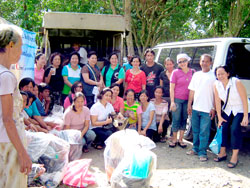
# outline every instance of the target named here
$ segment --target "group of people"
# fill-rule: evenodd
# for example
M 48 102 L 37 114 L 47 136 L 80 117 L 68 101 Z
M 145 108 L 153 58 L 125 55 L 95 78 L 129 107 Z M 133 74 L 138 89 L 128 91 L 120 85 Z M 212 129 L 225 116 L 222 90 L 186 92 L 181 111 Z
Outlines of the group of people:
M 23 78 L 19 83 L 22 99 L 17 88 L 17 81 L 15 77 L 9 70 L 11 64 L 17 63 L 20 57 L 22 41 L 20 33 L 10 25 L 0 28 L 0 120 L 0 164 L 0 174 L 4 174 L 0 178 L 0 184 L 7 185 L 13 181 L 10 171 L 14 171 L 17 185 L 25 185 L 25 176 L 30 172 L 32 163 L 25 149 L 26 145 L 24 129 L 46 133 L 55 127 L 56 123 L 46 122 L 45 117 L 50 113 L 51 107 L 56 104 L 64 107 L 63 124 L 63 129 L 75 129 L 81 131 L 83 146 L 83 152 L 87 152 L 90 144 L 97 149 L 101 149 L 105 146 L 104 142 L 115 130 L 109 127 L 112 122 L 111 114 L 118 114 L 118 118 L 129 118 L 127 128 L 138 130 L 139 134 L 146 136 L 155 141 L 166 142 L 167 128 L 171 122 L 172 138 L 169 143 L 169 147 L 173 148 L 177 145 L 183 148 L 187 146 L 183 141 L 183 137 L 186 126 L 187 116 L 192 114 L 193 146 L 192 150 L 186 153 L 190 155 L 198 155 L 201 161 L 207 161 L 207 148 L 209 140 L 211 121 L 217 111 L 218 121 L 218 126 L 222 128 L 223 135 L 221 151 L 214 161 L 219 162 L 227 159 L 226 148 L 228 144 L 228 135 L 231 131 L 231 144 L 233 152 L 228 168 L 234 168 L 238 162 L 238 154 L 241 144 L 241 131 L 240 126 L 248 126 L 248 101 L 246 91 L 239 79 L 230 76 L 230 72 L 226 66 L 216 68 L 215 73 L 211 72 L 212 58 L 209 54 L 202 54 L 200 61 L 201 71 L 196 72 L 187 65 L 191 59 L 188 55 L 183 53 L 177 55 L 177 62 L 178 68 L 175 69 L 175 62 L 169 58 L 164 61 L 165 71 L 163 66 L 153 61 L 156 53 L 151 49 L 147 49 L 144 54 L 145 60 L 143 65 L 139 56 L 133 56 L 129 62 L 130 66 L 123 67 L 118 62 L 118 57 L 117 53 L 111 53 L 108 65 L 104 66 L 101 71 L 97 65 L 97 53 L 92 51 L 87 54 L 87 62 L 82 67 L 79 65 L 81 58 L 77 51 L 71 52 L 68 64 L 62 65 L 63 60 L 61 54 L 56 52 L 50 55 L 49 65 L 45 68 L 46 62 L 44 54 L 37 54 L 35 62 L 35 79 Z M 10 157 L 19 159 L 9 166 Z M 224 102 L 223 108 L 220 101 Z M 176 138 L 179 131 L 179 139 Z

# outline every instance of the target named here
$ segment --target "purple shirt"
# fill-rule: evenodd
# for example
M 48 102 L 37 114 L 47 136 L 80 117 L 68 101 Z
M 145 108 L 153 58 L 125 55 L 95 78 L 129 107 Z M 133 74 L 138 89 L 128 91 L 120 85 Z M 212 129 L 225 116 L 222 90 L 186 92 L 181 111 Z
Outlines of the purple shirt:
M 190 70 L 186 73 L 185 73 L 180 69 L 175 69 L 172 73 L 170 81 L 171 83 L 175 84 L 174 94 L 174 98 L 185 100 L 188 100 L 189 92 L 189 91 L 188 87 L 192 77 L 193 72 L 192 69 L 188 69 Z

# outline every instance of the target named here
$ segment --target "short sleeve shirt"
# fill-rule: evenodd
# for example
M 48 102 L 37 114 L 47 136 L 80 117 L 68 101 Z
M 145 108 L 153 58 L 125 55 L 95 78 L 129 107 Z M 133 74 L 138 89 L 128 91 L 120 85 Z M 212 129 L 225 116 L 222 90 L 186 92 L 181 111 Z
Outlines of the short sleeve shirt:
M 114 109 L 116 113 L 119 113 L 121 108 L 125 109 L 124 108 L 124 101 L 121 97 L 117 96 L 116 101 L 112 104 Z
M 132 124 L 137 123 L 138 119 L 138 114 L 141 114 L 142 113 L 142 109 L 140 108 L 140 104 L 136 101 L 133 105 L 129 106 L 127 102 L 128 101 L 124 101 L 124 108 L 125 116 L 128 117 L 129 117 L 129 124 Z M 135 119 L 130 118 L 129 115 L 131 113 L 133 113 L 135 118 Z
M 36 66 L 35 68 L 34 75 L 34 79 L 35 83 L 39 85 L 39 84 L 43 82 L 44 74 L 45 70 L 44 72 L 44 69 L 37 70 Z
M 64 82 L 62 74 L 62 68 L 60 67 L 56 69 L 56 73 L 55 75 L 51 75 L 51 77 L 50 81 L 48 85 L 49 85 L 52 91 L 57 91 L 61 92 L 62 91 L 64 86 Z M 50 67 L 48 67 L 45 71 L 44 76 L 47 77 L 48 77 L 50 71 L 52 67 L 51 65 Z
M 139 71 L 141 72 L 135 75 L 131 73 L 131 69 L 126 72 L 125 81 L 127 84 L 127 89 L 132 89 L 137 93 L 141 92 L 143 84 L 144 85 L 146 85 L 146 76 L 144 72 L 143 71 Z
M 83 130 L 85 123 L 86 120 L 90 120 L 90 110 L 86 107 L 84 106 L 81 113 L 79 113 L 79 114 L 72 110 L 74 109 L 68 107 L 64 113 L 63 119 L 64 125 L 69 125 L 71 129 L 75 129 L 81 131 Z
M 164 100 L 161 100 L 163 101 L 159 104 L 156 104 L 155 101 L 155 99 L 153 99 L 150 101 L 154 104 L 156 111 L 156 122 L 159 123 L 163 114 L 167 114 L 168 110 L 168 102 Z M 165 116 L 165 119 L 167 119 L 167 116 Z
M 150 119 L 150 113 L 151 111 L 155 111 L 156 110 L 154 104 L 150 102 L 149 102 L 148 106 L 145 112 L 142 112 L 142 129 L 144 129 L 147 125 Z M 149 128 L 147 129 L 151 129 L 156 131 L 157 130 L 156 125 L 156 115 L 155 113 L 151 124 Z
M 106 87 L 110 87 L 112 83 L 111 84 L 111 79 L 115 70 L 118 69 L 119 65 L 118 63 L 116 67 L 114 68 L 116 69 L 112 69 L 110 65 L 109 69 L 106 74 L 106 84 L 105 82 Z M 121 67 L 118 74 L 118 79 L 124 79 L 125 77 L 125 72 L 123 68 Z M 107 67 L 104 67 L 102 71 L 102 75 L 104 75 L 105 69 Z
M 95 68 L 91 67 L 94 71 L 94 72 L 98 83 L 100 81 L 100 77 L 101 73 L 99 70 L 94 67 Z M 82 75 L 83 74 L 85 73 L 90 74 L 89 71 L 88 67 L 86 66 L 84 66 L 81 71 Z

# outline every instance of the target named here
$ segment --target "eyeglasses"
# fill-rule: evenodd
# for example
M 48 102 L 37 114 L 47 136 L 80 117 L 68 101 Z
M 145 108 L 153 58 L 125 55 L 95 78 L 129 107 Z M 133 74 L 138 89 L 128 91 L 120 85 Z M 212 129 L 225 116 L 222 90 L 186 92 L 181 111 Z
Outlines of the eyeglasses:
M 184 63 L 188 61 L 186 60 L 182 60 L 184 61 L 180 61 L 177 63 Z

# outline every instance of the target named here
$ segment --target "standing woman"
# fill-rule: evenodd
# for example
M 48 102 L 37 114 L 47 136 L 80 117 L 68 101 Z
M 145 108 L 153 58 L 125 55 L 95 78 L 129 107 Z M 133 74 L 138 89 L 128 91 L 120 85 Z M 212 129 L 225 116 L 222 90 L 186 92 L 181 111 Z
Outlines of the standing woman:
M 94 103 L 95 99 L 95 93 L 97 89 L 100 90 L 102 89 L 104 85 L 103 82 L 103 78 L 102 78 L 100 70 L 96 64 L 97 64 L 97 53 L 94 51 L 92 51 L 87 54 L 88 59 L 88 63 L 82 68 L 81 75 L 81 81 L 83 85 L 83 90 L 85 97 L 86 95 L 87 104 L 88 108 L 91 108 Z
M 111 89 L 113 93 L 111 101 L 111 105 L 112 104 L 114 109 L 117 114 L 119 113 L 124 114 L 124 102 L 123 98 L 122 98 L 118 96 L 120 91 L 119 84 L 114 83 L 114 84 L 111 85 L 110 89 Z
M 165 70 L 166 71 L 161 72 L 160 77 L 160 86 L 164 87 L 163 88 L 163 97 L 167 97 L 165 98 L 167 99 L 169 103 L 170 101 L 170 80 L 172 73 L 173 72 L 175 63 L 174 62 L 171 58 L 166 58 L 164 62 Z
M 170 98 L 171 102 L 170 109 L 172 112 L 172 124 L 173 138 L 171 142 L 169 143 L 169 147 L 175 147 L 177 144 L 177 134 L 180 130 L 180 134 L 178 144 L 180 147 L 184 148 L 187 146 L 183 141 L 184 132 L 186 128 L 187 116 L 188 118 L 187 110 L 187 106 L 189 93 L 188 86 L 191 80 L 193 72 L 193 70 L 188 67 L 188 62 L 192 59 L 186 54 L 178 54 L 177 56 L 177 60 L 178 66 L 179 68 L 173 71 L 170 82 Z
M 139 134 L 146 136 L 153 140 L 155 138 L 157 131 L 156 122 L 156 118 L 155 107 L 153 103 L 149 102 L 150 99 L 149 96 L 148 92 L 146 90 L 142 90 L 139 96 L 139 100 L 141 104 L 142 113 L 141 118 L 142 118 L 142 122 L 141 126 L 138 126 L 138 130 Z
M 50 64 L 51 64 L 45 71 L 45 83 L 46 83 L 50 86 L 51 90 L 50 92 L 52 101 L 52 104 L 62 105 L 61 100 L 62 91 L 64 86 L 64 82 L 62 74 L 62 64 L 61 66 L 62 61 L 62 57 L 60 53 L 56 52 L 50 55 Z
M 126 72 L 125 79 L 125 91 L 127 91 L 128 89 L 132 89 L 135 91 L 137 98 L 141 91 L 146 89 L 146 76 L 144 72 L 140 70 L 141 62 L 141 60 L 139 56 L 133 56 L 131 60 L 131 63 L 133 67 Z
M 120 85 L 120 90 L 123 95 L 123 81 L 125 77 L 125 72 L 123 68 L 119 65 L 118 60 L 118 54 L 114 52 L 112 52 L 109 57 L 109 60 L 110 64 L 106 65 L 102 70 L 102 74 L 105 86 L 108 87 L 109 87 L 114 83 L 116 83 Z
M 23 122 L 23 118 L 19 116 L 22 110 L 22 98 L 18 90 L 17 85 L 17 81 L 14 75 L 9 71 L 11 64 L 16 64 L 18 61 L 22 52 L 22 40 L 21 35 L 17 27 L 1 24 L 0 31 L 0 159 L 1 157 L 0 164 L 0 187 L 4 188 L 15 187 L 27 187 L 27 176 L 31 171 L 32 163 L 28 155 L 24 146 L 26 143 L 25 133 L 24 131 L 25 127 Z
M 110 115 L 108 114 L 115 113 L 113 106 L 107 101 L 110 101 L 111 100 L 113 92 L 112 91 L 110 88 L 104 88 L 100 93 L 98 97 L 99 100 L 91 107 L 90 111 L 91 119 L 91 123 L 92 129 L 95 133 L 96 134 L 96 138 L 94 142 L 94 147 L 97 149 L 101 149 L 105 146 L 104 142 L 113 132 L 113 131 L 109 129 L 106 129 L 102 126 L 108 125 L 112 123 L 112 118 L 108 116 Z
M 88 146 L 94 141 L 95 137 L 95 133 L 91 130 L 89 130 L 90 118 L 90 113 L 89 109 L 85 106 L 84 105 L 85 98 L 82 92 L 77 92 L 74 97 L 73 101 L 73 105 L 69 108 L 68 107 L 64 113 L 64 129 L 75 129 L 81 131 L 82 140 L 83 146 L 83 152 L 88 152 Z
M 220 152 L 217 158 L 214 159 L 214 161 L 219 162 L 227 159 L 226 147 L 230 146 L 229 145 L 228 140 L 229 135 L 231 135 L 230 139 L 231 143 L 232 150 L 233 150 L 231 159 L 227 166 L 229 168 L 233 168 L 237 166 L 238 162 L 238 153 L 241 146 L 242 139 L 241 126 L 248 126 L 249 109 L 249 105 L 246 90 L 244 86 L 239 79 L 230 76 L 229 69 L 227 66 L 220 66 L 215 69 L 216 76 L 218 80 L 216 80 L 214 85 L 214 89 L 216 108 L 218 119 L 218 126 L 221 127 L 222 125 L 222 142 Z M 221 101 L 225 102 L 223 106 L 221 106 Z
M 39 84 L 43 82 L 44 76 L 44 67 L 46 63 L 46 61 L 45 54 L 41 53 L 38 53 L 35 58 L 35 64 L 34 79 L 35 83 L 39 85 Z
M 70 55 L 70 60 L 69 64 L 64 66 L 62 70 L 62 74 L 64 82 L 64 86 L 62 92 L 62 105 L 63 103 L 63 102 L 69 93 L 72 86 L 76 81 L 80 81 L 80 79 L 81 67 L 79 66 L 80 58 L 80 54 L 79 56 L 78 52 L 72 52 Z

